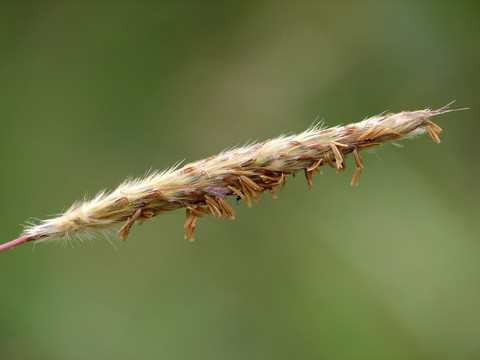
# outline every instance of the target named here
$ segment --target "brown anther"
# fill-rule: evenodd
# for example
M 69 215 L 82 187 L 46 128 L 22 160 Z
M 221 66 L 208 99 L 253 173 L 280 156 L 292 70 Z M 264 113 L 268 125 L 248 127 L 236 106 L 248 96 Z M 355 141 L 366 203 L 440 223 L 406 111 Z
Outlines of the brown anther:
M 241 177 L 239 177 L 239 182 L 242 189 L 242 191 L 245 196 L 248 196 L 251 192 L 251 190 L 249 186 L 245 183 Z
M 313 171 L 308 171 L 306 168 L 305 170 L 305 176 L 307 181 L 308 189 L 309 190 L 310 190 L 313 184 Z
M 348 145 L 346 144 L 344 144 L 339 142 L 333 141 L 329 142 L 332 144 L 332 143 L 338 147 L 347 147 L 348 149 Z
M 187 208 L 186 211 L 186 217 L 187 217 L 186 221 L 184 225 L 185 230 L 185 234 L 184 238 L 187 239 L 188 237 L 190 242 L 194 241 L 194 234 L 196 227 L 198 219 L 198 218 L 195 214 L 191 212 L 191 210 Z
M 215 217 L 217 212 L 213 206 L 206 201 L 207 208 L 211 214 Z
M 308 171 L 312 171 L 315 170 L 319 167 L 323 160 L 324 159 L 320 159 L 317 161 L 311 166 L 305 169 Z
M 287 176 L 285 176 L 282 172 L 282 183 L 281 190 L 279 191 L 283 192 L 284 189 L 286 184 Z
M 241 176 L 239 175 L 247 176 L 251 176 L 255 175 L 255 172 L 248 170 L 231 169 L 230 172 L 233 175 Z
M 325 159 L 329 165 L 330 167 L 335 168 L 335 167 L 331 159 L 329 154 L 327 154 L 329 153 L 325 154 Z
M 258 204 L 259 200 L 259 199 L 254 189 L 250 186 L 250 182 L 252 182 L 260 189 L 261 189 L 259 186 L 250 179 L 247 178 L 243 176 L 240 176 L 239 179 L 244 194 L 246 198 L 245 199 L 247 202 L 247 206 L 249 203 L 251 204 L 250 199 L 246 200 L 248 196 L 252 197 Z M 244 179 L 249 179 L 246 181 Z M 249 205 L 250 208 L 252 206 L 250 205 Z
M 277 189 L 279 185 L 283 183 L 285 181 L 284 179 L 285 175 L 282 173 L 280 174 L 282 175 L 276 178 L 278 180 L 274 183 L 270 184 L 268 184 L 273 186 L 272 189 L 275 190 Z
M 339 174 L 344 171 L 346 170 L 347 166 L 347 162 L 345 161 L 346 157 L 343 159 L 342 166 L 341 168 L 337 168 L 336 173 Z
M 194 235 L 196 228 L 198 220 L 198 217 L 195 216 L 191 224 L 191 228 L 189 236 L 189 242 L 193 242 L 194 240 Z
M 244 200 L 246 201 L 248 207 L 251 208 L 252 204 L 251 205 L 251 200 L 248 194 L 246 193 L 245 192 L 245 196 Z
M 131 222 L 132 225 L 135 221 L 135 220 L 139 218 L 142 213 L 142 209 L 138 209 L 134 214 L 132 217 Z
M 433 141 L 437 143 L 437 144 L 441 142 L 440 138 L 438 136 L 435 131 L 434 131 L 430 125 L 426 125 L 426 128 L 430 137 L 431 137 Z
M 352 178 L 351 185 L 354 186 L 358 185 L 358 181 L 361 175 L 362 169 L 364 168 L 362 159 L 360 155 L 357 151 L 358 150 L 354 149 L 353 152 L 354 157 L 357 165 L 356 169 Z
M 441 133 L 442 132 L 442 128 L 441 128 L 436 124 L 429 120 L 427 120 L 427 124 L 430 125 L 437 135 Z
M 335 157 L 336 167 L 339 169 L 343 168 L 342 167 L 343 159 L 342 155 L 337 146 L 335 142 L 330 142 L 330 145 L 333 153 Z
M 440 127 L 429 120 L 428 120 L 426 124 L 426 128 L 430 137 L 431 137 L 433 141 L 437 143 L 437 144 L 441 142 L 440 137 L 439 139 L 438 135 L 442 130 Z
M 193 217 L 191 211 L 188 209 L 186 209 L 186 218 L 187 218 L 185 223 L 184 226 L 185 229 L 189 229 L 190 226 L 193 219 Z
M 205 200 L 207 205 L 214 216 L 215 216 L 214 212 L 216 212 L 219 218 L 222 219 L 223 219 L 223 213 L 220 209 L 220 206 L 214 199 L 207 195 L 205 195 Z
M 363 168 L 357 167 L 355 170 L 353 177 L 352 176 L 351 186 L 355 186 L 358 185 L 358 181 L 360 177 L 362 169 Z
M 133 215 L 128 218 L 126 222 L 120 229 L 117 233 L 117 235 L 121 235 L 122 241 L 126 241 L 127 238 L 131 227 L 134 223 L 140 216 L 143 210 L 139 209 L 138 209 Z
M 353 155 L 357 165 L 357 167 L 363 168 L 364 167 L 363 165 L 363 161 L 356 149 L 353 150 Z
M 209 207 L 205 208 L 204 208 L 200 206 L 199 206 L 195 208 L 197 209 L 196 210 L 200 211 L 202 213 L 207 215 L 211 214 L 210 210 L 207 208 Z
M 366 143 L 356 144 L 357 147 L 366 147 L 377 146 L 381 146 L 384 144 L 381 142 L 368 142 L 370 143 Z
M 244 184 L 248 184 L 252 189 L 256 191 L 260 191 L 261 189 L 261 187 L 254 181 L 252 179 L 242 175 L 238 177 L 246 183 Z
M 272 197 L 272 198 L 277 199 L 277 196 L 274 190 L 275 189 L 269 189 L 270 193 Z
M 195 216 L 199 217 L 203 217 L 204 213 L 203 213 L 197 209 L 192 207 L 193 206 L 188 206 L 187 209 L 189 209 Z
M 276 185 L 278 185 L 283 182 L 285 175 L 284 173 L 280 173 L 280 174 L 281 175 L 276 177 L 277 181 L 276 180 Z
M 228 185 L 228 187 L 232 192 L 238 196 L 243 199 L 245 199 L 245 197 L 243 193 L 238 189 L 232 186 Z
M 224 199 L 220 197 L 216 197 L 217 203 L 218 203 L 225 214 L 230 220 L 234 220 L 235 219 L 234 215 L 235 211 L 230 206 L 225 199 Z
M 257 194 L 256 191 L 251 188 L 249 188 L 250 193 L 249 194 L 252 199 L 257 203 L 261 200 L 260 199 Z M 264 192 L 262 191 L 258 192 L 260 193 Z
M 367 140 L 374 139 L 373 135 L 378 132 L 378 125 L 370 127 L 368 130 L 367 130 L 361 135 L 357 138 L 357 141 L 362 141 Z
M 278 182 L 280 179 L 280 177 L 273 177 L 264 175 L 260 175 L 261 179 L 266 183 Z

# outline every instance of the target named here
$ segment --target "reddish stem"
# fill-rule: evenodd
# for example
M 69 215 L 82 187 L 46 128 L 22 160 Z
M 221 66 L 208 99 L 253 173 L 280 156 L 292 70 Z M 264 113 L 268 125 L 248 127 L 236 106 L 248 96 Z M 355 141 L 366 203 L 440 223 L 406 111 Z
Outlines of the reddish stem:
M 34 240 L 33 238 L 27 235 L 23 235 L 23 236 L 11 241 L 0 245 L 0 252 L 14 247 L 18 245 L 20 245 L 29 241 Z

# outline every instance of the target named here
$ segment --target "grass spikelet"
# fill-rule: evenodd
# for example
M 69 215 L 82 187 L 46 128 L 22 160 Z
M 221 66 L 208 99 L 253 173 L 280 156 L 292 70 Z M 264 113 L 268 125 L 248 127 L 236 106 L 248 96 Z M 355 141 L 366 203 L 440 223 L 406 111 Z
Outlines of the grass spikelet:
M 359 152 L 369 148 L 427 132 L 436 143 L 440 142 L 439 135 L 442 129 L 430 120 L 434 116 L 454 111 L 447 108 L 450 104 L 437 110 L 422 110 L 375 116 L 356 123 L 324 129 L 317 125 L 297 135 L 283 136 L 227 151 L 200 161 L 166 171 L 153 173 L 143 178 L 127 181 L 110 193 L 101 193 L 92 200 L 77 203 L 59 217 L 43 220 L 40 224 L 27 227 L 21 237 L 0 246 L 0 251 L 31 241 L 43 241 L 66 238 L 90 230 L 101 230 L 115 224 L 123 223 L 117 233 L 125 242 L 135 222 L 139 223 L 168 211 L 186 208 L 185 238 L 193 241 L 199 217 L 210 214 L 221 219 L 225 216 L 233 221 L 235 213 L 225 198 L 232 196 L 245 201 L 248 207 L 252 206 L 251 199 L 260 202 L 260 195 L 267 191 L 276 199 L 275 191 L 280 185 L 282 192 L 288 176 L 304 171 L 308 187 L 312 188 L 314 173 L 321 173 L 320 167 L 327 165 L 340 171 L 345 170 L 347 157 L 352 154 L 357 165 L 350 185 L 357 185 L 364 166 Z

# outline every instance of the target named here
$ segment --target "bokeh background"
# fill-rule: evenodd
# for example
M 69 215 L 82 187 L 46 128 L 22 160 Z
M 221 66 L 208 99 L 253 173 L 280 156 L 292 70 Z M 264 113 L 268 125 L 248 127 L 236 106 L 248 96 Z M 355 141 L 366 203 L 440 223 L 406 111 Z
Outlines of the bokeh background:
M 0 359 L 480 359 L 480 278 L 479 181 L 480 7 L 477 2 L 452 1 L 304 2 L 141 1 L 9 2 L 0 2 L 0 175 L 2 243 L 17 237 L 27 219 L 46 218 L 65 209 L 76 200 L 95 195 L 101 188 L 113 188 L 129 175 L 140 176 L 150 169 L 164 169 L 181 160 L 193 161 L 246 142 L 304 130 L 318 118 L 327 126 L 358 121 L 381 112 L 437 108 L 457 99 L 456 107 L 471 107 L 469 111 L 444 115 L 434 120 L 444 129 L 438 146 L 427 136 L 403 142 L 406 148 L 387 147 L 363 156 L 366 167 L 358 187 L 349 187 L 354 163 L 340 176 L 327 168 L 308 193 L 303 175 L 291 180 L 277 201 L 266 196 L 249 210 L 243 202 L 235 203 L 236 221 L 201 218 L 194 243 L 183 240 L 184 211 L 175 212 L 134 227 L 126 244 L 112 236 L 113 246 L 101 236 L 91 243 L 24 245 L 0 255 Z

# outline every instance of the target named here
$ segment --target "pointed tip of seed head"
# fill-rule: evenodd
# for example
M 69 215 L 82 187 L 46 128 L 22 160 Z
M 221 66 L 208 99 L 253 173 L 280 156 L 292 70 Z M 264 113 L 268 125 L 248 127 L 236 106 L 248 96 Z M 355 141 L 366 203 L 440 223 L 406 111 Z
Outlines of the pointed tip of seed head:
M 444 106 L 436 110 L 429 110 L 428 113 L 432 116 L 434 116 L 447 113 L 460 111 L 469 110 L 468 106 L 467 108 L 450 109 L 450 106 L 457 100 L 454 100 Z

